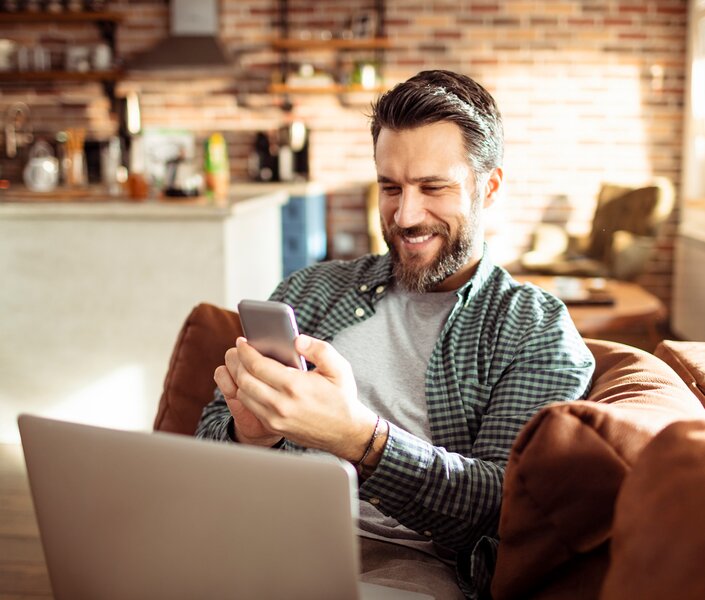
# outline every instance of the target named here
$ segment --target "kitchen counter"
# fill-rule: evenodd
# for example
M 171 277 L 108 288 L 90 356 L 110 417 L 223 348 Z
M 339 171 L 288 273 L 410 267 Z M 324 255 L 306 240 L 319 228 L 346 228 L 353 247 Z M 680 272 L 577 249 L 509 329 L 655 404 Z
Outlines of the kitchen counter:
M 136 216 L 146 218 L 209 218 L 218 219 L 257 208 L 263 200 L 271 199 L 282 204 L 288 199 L 287 189 L 266 184 L 247 184 L 232 185 L 227 203 L 216 203 L 205 197 L 194 198 L 150 199 L 139 201 L 104 195 L 101 189 L 89 190 L 64 190 L 48 193 L 36 193 L 20 188 L 0 192 L 0 218 L 16 216 L 27 217 L 39 216 L 72 217 L 132 217 Z
M 178 331 L 192 307 L 203 301 L 234 309 L 241 298 L 267 298 L 282 277 L 281 208 L 289 196 L 285 191 L 260 188 L 234 189 L 227 206 L 187 201 L 110 201 L 0 202 L 0 357 L 0 442 L 17 441 L 15 417 L 21 411 L 122 428 L 149 430 L 156 410 L 164 376 Z

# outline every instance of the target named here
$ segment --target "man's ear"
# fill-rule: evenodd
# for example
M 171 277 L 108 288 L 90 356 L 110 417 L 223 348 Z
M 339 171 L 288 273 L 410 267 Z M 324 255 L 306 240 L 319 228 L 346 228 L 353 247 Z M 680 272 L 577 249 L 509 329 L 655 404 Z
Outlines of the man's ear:
M 503 171 L 501 167 L 495 167 L 489 174 L 485 185 L 484 208 L 489 208 L 495 201 L 498 196 L 499 191 L 502 185 L 503 177 Z

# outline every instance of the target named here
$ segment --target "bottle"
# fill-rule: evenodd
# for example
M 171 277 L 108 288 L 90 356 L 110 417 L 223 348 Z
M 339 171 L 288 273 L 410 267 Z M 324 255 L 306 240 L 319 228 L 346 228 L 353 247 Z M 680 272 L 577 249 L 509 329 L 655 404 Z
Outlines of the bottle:
M 204 166 L 206 185 L 206 192 L 207 196 L 217 203 L 224 203 L 227 201 L 230 178 L 229 164 L 227 152 L 227 147 L 223 136 L 219 133 L 212 133 L 206 141 L 205 145 L 204 160 Z

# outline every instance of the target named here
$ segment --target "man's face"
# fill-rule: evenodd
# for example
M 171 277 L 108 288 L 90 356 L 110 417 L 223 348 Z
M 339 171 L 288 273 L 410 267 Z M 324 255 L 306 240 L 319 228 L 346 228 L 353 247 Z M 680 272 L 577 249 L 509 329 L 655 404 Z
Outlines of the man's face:
M 404 288 L 414 291 L 448 291 L 459 287 L 469 280 L 481 256 L 483 239 L 481 214 L 483 206 L 489 206 L 501 182 L 502 170 L 496 169 L 476 183 L 474 174 L 466 157 L 460 129 L 454 123 L 441 122 L 412 129 L 395 131 L 383 128 L 378 137 L 375 154 L 380 192 L 379 206 L 382 231 L 393 259 L 396 279 Z

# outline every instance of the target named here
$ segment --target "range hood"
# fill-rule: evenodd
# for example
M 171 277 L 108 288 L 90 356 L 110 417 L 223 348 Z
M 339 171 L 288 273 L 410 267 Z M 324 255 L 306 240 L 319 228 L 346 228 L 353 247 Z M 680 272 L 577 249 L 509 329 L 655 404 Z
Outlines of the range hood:
M 170 25 L 168 37 L 161 41 L 153 48 L 135 57 L 127 67 L 131 70 L 191 69 L 209 67 L 225 67 L 230 65 L 230 61 L 227 57 L 218 39 L 219 20 L 218 9 L 218 0 L 169 0 L 170 10 Z

